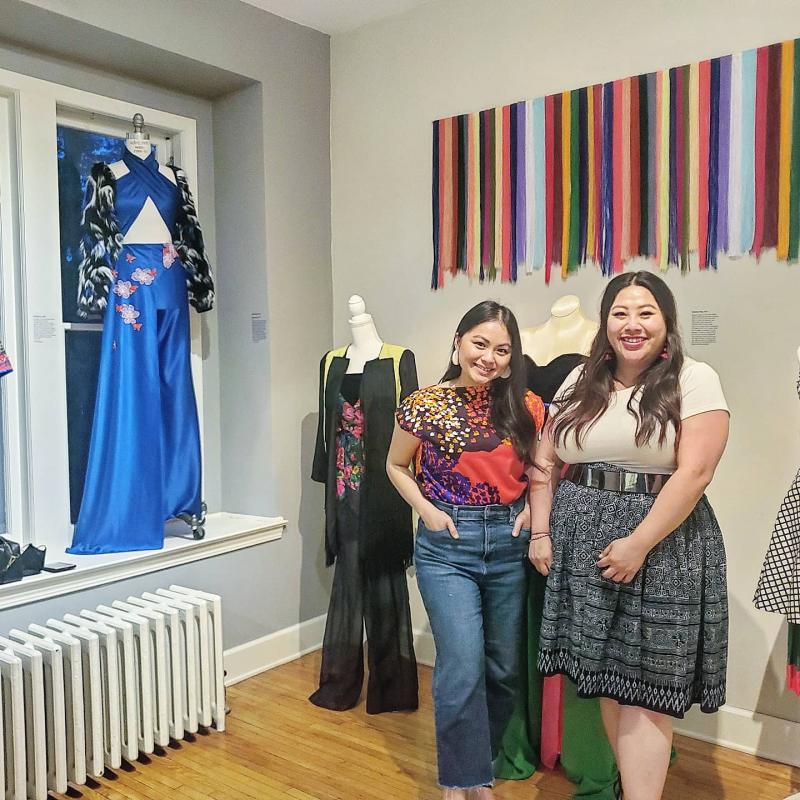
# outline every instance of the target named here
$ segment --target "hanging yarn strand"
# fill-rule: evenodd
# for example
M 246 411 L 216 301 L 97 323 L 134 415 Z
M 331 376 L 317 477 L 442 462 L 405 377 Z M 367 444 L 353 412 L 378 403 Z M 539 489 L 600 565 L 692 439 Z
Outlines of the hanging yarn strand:
M 439 235 L 440 225 L 439 180 L 441 173 L 439 161 L 439 130 L 440 122 L 436 120 L 433 124 L 433 131 L 432 162 L 433 166 L 432 195 L 433 225 L 432 229 L 433 263 L 431 283 L 431 289 L 437 289 L 443 285 L 439 272 L 440 266 Z
M 789 225 L 788 260 L 795 263 L 798 259 L 798 252 L 800 244 L 800 40 L 795 40 L 793 44 L 794 49 L 792 87 L 793 96 L 792 107 L 792 120 L 790 176 Z

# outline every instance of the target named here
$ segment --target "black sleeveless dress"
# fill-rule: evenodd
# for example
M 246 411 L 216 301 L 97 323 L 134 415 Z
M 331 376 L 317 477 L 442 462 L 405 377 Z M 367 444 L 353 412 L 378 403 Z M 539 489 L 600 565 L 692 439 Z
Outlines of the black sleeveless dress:
M 560 386 L 573 369 L 584 362 L 586 356 L 576 353 L 568 353 L 560 355 L 543 366 L 538 365 L 530 356 L 526 355 L 525 359 L 527 367 L 527 387 L 540 397 L 546 406 L 550 404 Z

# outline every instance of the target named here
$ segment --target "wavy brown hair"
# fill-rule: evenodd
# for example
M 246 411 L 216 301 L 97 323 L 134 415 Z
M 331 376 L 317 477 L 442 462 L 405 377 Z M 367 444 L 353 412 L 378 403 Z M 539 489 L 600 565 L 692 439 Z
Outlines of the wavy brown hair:
M 531 451 L 534 444 L 536 432 L 535 425 L 524 400 L 527 390 L 526 369 L 517 321 L 510 309 L 496 302 L 488 300 L 480 303 L 469 310 L 460 321 L 455 333 L 459 340 L 474 327 L 488 321 L 497 321 L 507 329 L 511 343 L 510 375 L 507 379 L 499 377 L 492 379 L 490 387 L 492 398 L 491 423 L 501 437 L 510 439 L 515 451 L 524 464 L 531 464 Z M 452 381 L 460 376 L 462 368 L 452 364 L 452 356 L 456 346 L 454 342 L 450 352 L 450 362 L 440 382 Z
M 678 328 L 676 303 L 672 293 L 664 281 L 646 270 L 618 275 L 607 286 L 601 301 L 600 326 L 583 369 L 575 384 L 559 401 L 553 428 L 554 441 L 563 444 L 569 433 L 574 433 L 577 446 L 581 447 L 581 438 L 607 409 L 613 390 L 613 376 L 616 364 L 616 355 L 608 340 L 607 324 L 610 311 L 620 291 L 630 286 L 641 286 L 653 295 L 666 323 L 665 358 L 657 358 L 639 377 L 626 407 L 637 420 L 635 444 L 641 446 L 648 442 L 658 430 L 658 445 L 664 445 L 670 424 L 678 434 L 680 427 L 681 396 L 679 378 L 684 362 L 683 344 Z

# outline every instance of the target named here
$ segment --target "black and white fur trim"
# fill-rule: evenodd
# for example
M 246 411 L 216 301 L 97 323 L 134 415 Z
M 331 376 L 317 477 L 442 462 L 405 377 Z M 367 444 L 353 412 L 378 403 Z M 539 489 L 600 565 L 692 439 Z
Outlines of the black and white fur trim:
M 211 268 L 206 255 L 202 232 L 190 188 L 184 171 L 178 167 L 171 165 L 181 196 L 181 200 L 176 221 L 175 239 L 174 243 L 186 271 L 189 300 L 198 312 L 206 312 L 214 306 L 214 283 Z
M 78 301 L 78 315 L 85 318 L 91 313 L 103 312 L 107 305 L 110 286 L 113 280 L 113 267 L 121 250 L 123 238 L 114 215 L 115 179 L 109 167 L 103 163 L 96 163 L 92 168 L 87 182 L 86 193 L 87 201 L 84 207 L 82 217 L 81 262 L 79 266 Z

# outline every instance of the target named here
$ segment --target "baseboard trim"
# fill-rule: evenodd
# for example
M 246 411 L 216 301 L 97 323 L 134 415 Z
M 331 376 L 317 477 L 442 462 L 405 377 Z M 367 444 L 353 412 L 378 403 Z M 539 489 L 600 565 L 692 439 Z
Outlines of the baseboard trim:
M 794 766 L 800 767 L 800 723 L 786 720 L 731 706 L 725 705 L 715 714 L 704 714 L 696 709 L 691 711 L 683 720 L 676 722 L 675 729 L 677 733 L 725 747 Z
M 435 662 L 435 647 L 432 635 L 430 631 L 422 631 L 417 630 L 413 631 L 415 652 L 417 663 L 429 667 L 433 667 Z
M 726 705 L 715 714 L 704 714 L 694 709 L 683 720 L 675 722 L 676 733 L 714 744 L 794 766 L 800 767 L 800 724 Z M 260 673 L 294 660 L 321 647 L 324 634 L 326 614 L 225 651 L 226 685 L 232 685 Z M 435 659 L 435 648 L 431 631 L 415 630 L 413 634 L 417 663 L 426 666 L 433 666 Z M 786 800 L 800 800 L 800 794 Z
M 258 674 L 297 659 L 306 654 L 321 649 L 327 615 L 322 615 L 227 650 L 224 654 L 224 662 L 226 673 L 226 685 L 230 686 Z

